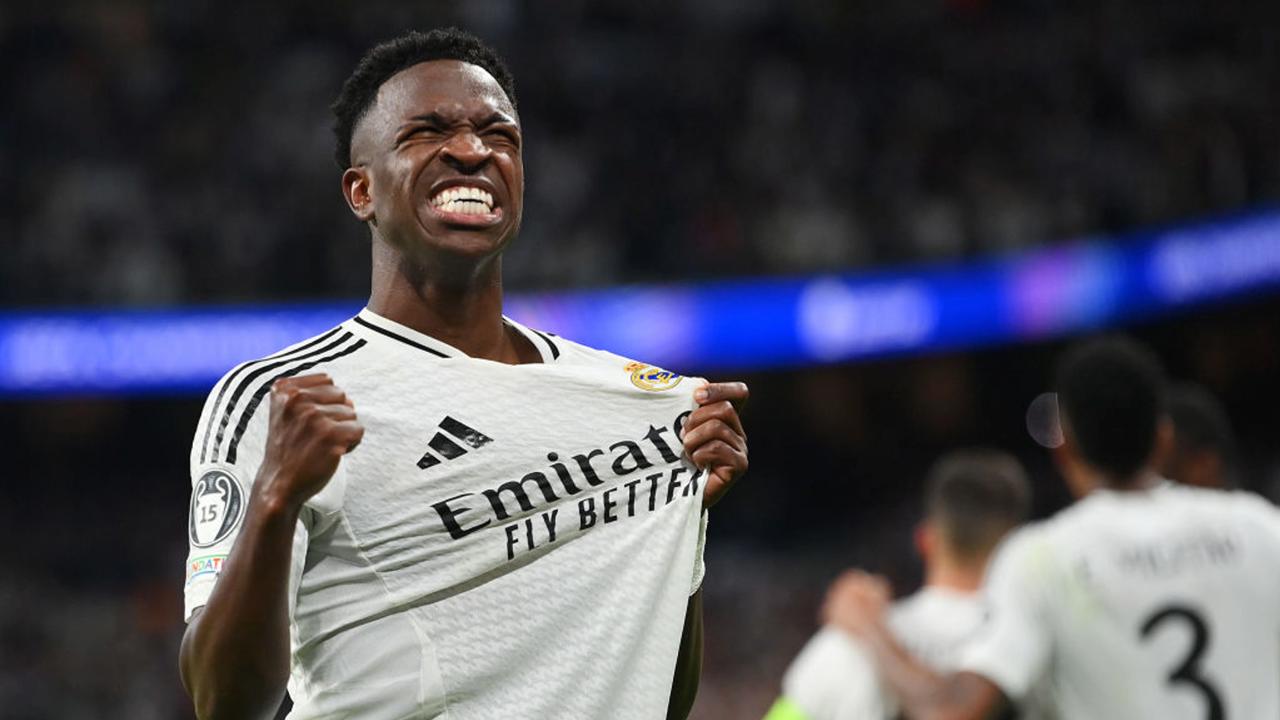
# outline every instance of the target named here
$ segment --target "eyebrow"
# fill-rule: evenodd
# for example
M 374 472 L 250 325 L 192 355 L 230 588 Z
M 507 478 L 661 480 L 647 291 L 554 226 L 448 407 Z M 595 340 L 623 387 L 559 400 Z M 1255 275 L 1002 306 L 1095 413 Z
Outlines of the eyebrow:
M 477 125 L 481 127 L 485 127 L 496 124 L 516 124 L 515 120 L 501 111 L 495 111 Z
M 431 112 L 425 114 L 413 116 L 406 122 L 400 126 L 400 131 L 406 129 L 411 125 L 417 123 L 423 123 L 440 127 L 448 127 L 454 123 L 438 112 Z M 516 124 L 515 119 L 500 111 L 496 111 L 477 123 L 477 127 L 486 127 L 496 124 Z

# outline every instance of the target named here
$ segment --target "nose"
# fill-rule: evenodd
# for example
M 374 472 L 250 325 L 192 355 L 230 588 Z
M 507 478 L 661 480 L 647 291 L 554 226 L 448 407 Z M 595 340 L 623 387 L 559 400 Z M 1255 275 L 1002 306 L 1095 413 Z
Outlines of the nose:
M 490 160 L 492 152 L 474 132 L 467 130 L 454 134 L 443 147 L 441 153 L 443 160 L 453 168 L 465 172 L 474 172 L 480 169 Z

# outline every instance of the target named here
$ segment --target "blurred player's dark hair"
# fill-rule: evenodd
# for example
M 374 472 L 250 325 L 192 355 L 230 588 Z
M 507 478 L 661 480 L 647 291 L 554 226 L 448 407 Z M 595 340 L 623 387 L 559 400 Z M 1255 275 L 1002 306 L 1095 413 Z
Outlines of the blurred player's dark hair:
M 951 550 L 962 560 L 983 560 L 1006 533 L 1026 520 L 1030 504 L 1030 490 L 1025 470 L 1012 455 L 998 450 L 976 448 L 956 451 L 943 456 L 933 466 L 928 475 L 925 498 L 927 517 L 937 524 Z
M 1236 441 L 1226 411 L 1216 397 L 1202 387 L 1192 384 L 1178 384 L 1170 391 L 1168 403 L 1168 414 L 1174 426 L 1174 454 L 1183 458 L 1199 453 L 1211 453 L 1217 456 L 1224 480 L 1230 476 L 1235 461 Z
M 1058 366 L 1055 383 L 1064 431 L 1069 432 L 1084 460 L 1116 481 L 1123 481 L 1138 471 L 1150 458 L 1156 440 L 1159 421 L 1165 411 L 1166 383 L 1164 372 L 1158 360 L 1147 348 L 1126 337 L 1112 336 L 1084 342 L 1069 350 Z
M 496 51 L 474 35 L 455 28 L 445 28 L 426 32 L 412 31 L 378 44 L 365 53 L 350 76 L 345 81 L 339 95 L 330 108 L 335 116 L 334 129 L 336 140 L 335 160 L 343 170 L 350 166 L 351 139 L 355 126 L 371 107 L 382 84 L 396 73 L 420 63 L 435 60 L 457 60 L 479 66 L 492 75 L 509 99 L 513 107 L 517 105 L 512 75 Z

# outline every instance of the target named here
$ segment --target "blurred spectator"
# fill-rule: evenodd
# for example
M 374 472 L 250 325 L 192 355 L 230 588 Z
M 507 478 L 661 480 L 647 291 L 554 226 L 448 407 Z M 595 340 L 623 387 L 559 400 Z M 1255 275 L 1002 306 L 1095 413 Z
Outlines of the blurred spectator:
M 133 303 L 363 295 L 365 239 L 339 197 L 326 109 L 359 49 L 410 26 L 467 25 L 499 45 L 516 71 L 527 139 L 528 209 L 507 279 L 515 287 L 579 286 L 750 273 L 832 270 L 878 263 L 955 258 L 1219 212 L 1280 198 L 1280 96 L 1271 87 L 1280 65 L 1268 31 L 1280 17 L 1276 3 L 1168 3 L 916 2 L 869 5 L 833 1 L 729 3 L 539 3 L 499 0 L 421 4 L 272 3 L 241 14 L 207 2 L 17 3 L 0 13 L 0 160 L 18 171 L 2 179 L 0 213 L 10 248 L 0 272 L 0 304 Z
M 73 1 L 0 5 L 0 229 L 7 249 L 0 264 L 0 305 L 124 304 L 363 296 L 368 241 L 341 201 L 326 108 L 361 50 L 406 28 L 460 24 L 496 43 L 515 71 L 527 141 L 528 212 L 506 269 L 509 285 L 525 289 L 867 267 L 895 261 L 947 260 L 1235 209 L 1280 198 L 1280 54 L 1275 49 L 1278 3 L 1045 2 L 1038 0 L 865 3 L 765 0 L 534 3 L 527 0 L 255 4 L 250 12 L 201 0 Z M 855 564 L 890 574 L 904 590 L 920 578 L 907 548 L 925 459 L 960 444 L 982 443 L 1020 449 L 1031 469 L 1040 513 L 1066 500 L 1017 421 L 1042 384 L 1049 347 L 1035 345 L 948 357 L 780 372 L 752 381 L 753 472 L 716 511 L 708 557 L 706 669 L 695 718 L 758 717 L 769 706 L 783 671 L 810 633 L 821 589 L 840 568 Z M 7 718 L 188 718 L 176 670 L 189 442 L 200 400 L 148 398 L 94 402 L 5 402 L 0 422 L 9 464 L 0 505 L 0 716 Z M 1235 309 L 1154 329 L 1166 358 L 1224 399 L 1239 434 L 1241 475 L 1280 495 L 1274 398 L 1280 397 L 1280 343 L 1274 305 L 1241 319 Z

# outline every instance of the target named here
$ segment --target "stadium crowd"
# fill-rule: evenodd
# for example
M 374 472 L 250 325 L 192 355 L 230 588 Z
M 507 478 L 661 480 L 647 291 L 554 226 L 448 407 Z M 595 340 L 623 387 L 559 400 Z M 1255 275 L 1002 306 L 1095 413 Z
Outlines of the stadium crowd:
M 539 288 L 842 268 L 967 256 L 1226 211 L 1280 195 L 1279 98 L 1273 87 L 1280 60 L 1268 33 L 1280 15 L 1275 3 L 1138 3 L 957 0 L 886 3 L 806 2 L 524 3 L 507 0 L 437 3 L 269 3 L 241 13 L 197 0 L 9 4 L 0 13 L 0 159 L 7 165 L 0 205 L 11 260 L 0 271 L 0 304 L 136 303 L 362 295 L 364 237 L 340 200 L 326 108 L 358 50 L 404 28 L 459 23 L 497 44 L 515 71 L 528 142 L 526 227 L 506 269 L 510 286 Z
M 365 234 L 340 201 L 326 107 L 360 48 L 405 28 L 459 23 L 495 42 L 513 65 L 527 137 L 528 198 L 523 237 L 510 254 L 506 278 L 519 290 L 839 269 L 967 257 L 1234 210 L 1280 198 L 1279 52 L 1267 33 L 1280 17 L 1276 3 L 1137 3 L 956 0 L 884 3 L 760 0 L 678 3 L 461 1 L 435 4 L 281 2 L 242 12 L 205 1 L 14 3 L 0 8 L 0 144 L 0 228 L 9 251 L 0 267 L 0 306 L 135 304 L 361 296 L 367 290 Z M 748 717 L 769 707 L 786 664 L 812 632 L 824 584 L 848 564 L 890 573 L 907 590 L 919 575 L 908 548 L 924 468 L 943 450 L 963 443 L 995 444 L 1017 452 L 1032 470 L 1038 516 L 1067 500 L 1021 423 L 1027 401 L 1042 390 L 1053 348 L 1038 346 L 961 356 L 770 374 L 752 381 L 753 472 L 717 511 L 708 552 L 708 647 L 696 719 Z M 0 715 L 12 718 L 189 718 L 174 659 L 181 630 L 180 577 L 188 486 L 181 475 L 200 399 L 4 403 L 0 427 L 18 469 L 0 513 Z M 1273 308 L 1162 324 L 1146 332 L 1177 376 L 1205 384 L 1224 400 L 1239 431 L 1242 484 L 1276 495 L 1280 474 L 1274 439 L 1280 340 Z

